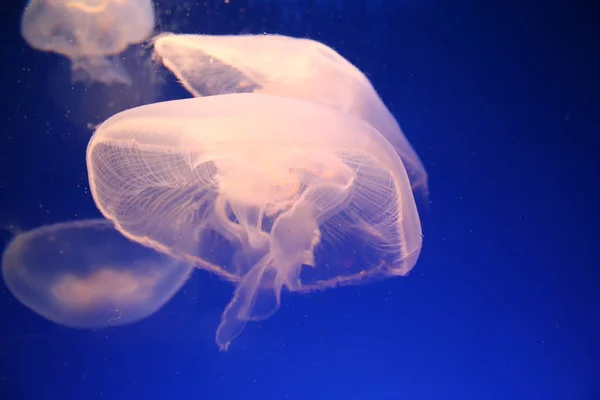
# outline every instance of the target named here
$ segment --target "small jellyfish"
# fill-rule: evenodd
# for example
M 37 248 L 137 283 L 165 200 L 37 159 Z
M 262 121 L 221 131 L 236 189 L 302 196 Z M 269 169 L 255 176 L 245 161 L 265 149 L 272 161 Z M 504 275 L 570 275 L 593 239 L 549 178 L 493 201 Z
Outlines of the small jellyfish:
M 88 80 L 109 84 L 113 83 L 130 84 L 130 78 L 116 56 L 124 51 L 129 45 L 142 42 L 150 36 L 154 27 L 154 13 L 151 0 L 30 0 L 25 9 L 21 24 L 22 36 L 31 47 L 46 52 L 54 52 L 68 57 L 72 63 L 72 80 Z
M 98 208 L 128 238 L 213 272 L 236 284 L 235 294 L 223 313 L 216 340 L 221 349 L 227 349 L 232 339 L 239 335 L 248 321 L 268 318 L 279 308 L 281 289 L 302 292 L 345 284 L 359 284 L 371 277 L 406 275 L 416 263 L 422 244 L 421 227 L 409 180 L 401 159 L 383 135 L 361 119 L 327 106 L 295 99 L 262 94 L 236 93 L 151 104 L 121 112 L 104 122 L 93 135 L 87 150 L 88 175 L 92 194 Z M 337 264 L 322 251 L 335 246 L 338 255 L 351 254 L 355 262 Z M 303 270 L 319 270 L 316 274 L 303 274 Z
M 144 319 L 159 310 L 179 289 L 187 280 L 193 269 L 181 262 L 130 241 L 121 235 L 109 220 L 85 220 L 44 226 L 18 235 L 9 243 L 2 256 L 2 276 L 11 293 L 23 304 L 36 313 L 58 324 L 76 328 L 94 328 L 124 325 Z
M 178 34 L 161 34 L 154 39 L 154 58 L 158 60 L 177 77 L 185 88 L 195 97 L 231 93 L 262 93 L 294 98 L 321 103 L 355 115 L 373 126 L 392 144 L 402 159 L 413 187 L 426 198 L 428 194 L 427 174 L 420 159 L 406 138 L 396 120 L 385 105 L 368 79 L 363 73 L 333 49 L 314 40 L 276 35 L 251 35 L 221 36 Z

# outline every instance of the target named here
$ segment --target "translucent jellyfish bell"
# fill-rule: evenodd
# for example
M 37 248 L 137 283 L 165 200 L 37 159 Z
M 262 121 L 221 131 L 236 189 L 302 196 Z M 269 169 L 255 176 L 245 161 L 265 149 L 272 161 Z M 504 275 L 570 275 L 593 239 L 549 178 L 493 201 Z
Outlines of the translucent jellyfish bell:
M 366 121 L 381 133 L 394 146 L 404 163 L 413 187 L 420 190 L 427 196 L 427 174 L 421 161 L 403 133 L 394 117 L 389 111 L 365 75 L 333 49 L 319 42 L 303 38 L 295 38 L 278 35 L 253 35 L 221 36 L 177 34 L 162 34 L 154 39 L 154 57 L 159 60 L 178 77 L 185 88 L 196 97 L 232 93 L 263 93 L 317 102 L 348 112 Z
M 71 59 L 74 80 L 90 80 L 108 84 L 113 83 L 129 84 L 131 79 L 114 56 L 122 52 L 131 44 L 142 42 L 151 35 L 154 25 L 154 13 L 151 0 L 30 0 L 25 9 L 22 19 L 21 28 L 23 37 L 30 46 L 42 51 L 59 53 Z
M 2 276 L 11 293 L 22 303 L 36 313 L 58 324 L 76 328 L 93 328 L 124 325 L 146 318 L 162 307 L 188 279 L 192 269 L 183 263 L 128 240 L 119 233 L 111 222 L 104 220 L 86 220 L 45 226 L 16 236 L 6 248 L 2 257 Z
M 401 160 L 386 139 L 369 124 L 351 115 L 312 102 L 261 94 L 230 94 L 152 104 L 128 110 L 111 117 L 98 128 L 88 145 L 87 162 L 91 192 L 98 208 L 129 238 L 202 267 L 236 283 L 236 292 L 223 314 L 217 333 L 217 343 L 224 350 L 241 331 L 247 321 L 267 318 L 277 310 L 282 287 L 292 291 L 306 291 L 344 284 L 360 283 L 373 276 L 382 277 L 407 274 L 415 264 L 422 245 L 421 228 L 409 181 Z M 360 261 L 344 266 L 327 262 L 327 255 L 320 254 L 320 249 L 334 245 L 338 254 L 355 255 L 360 248 Z M 302 270 L 320 271 L 303 277 Z

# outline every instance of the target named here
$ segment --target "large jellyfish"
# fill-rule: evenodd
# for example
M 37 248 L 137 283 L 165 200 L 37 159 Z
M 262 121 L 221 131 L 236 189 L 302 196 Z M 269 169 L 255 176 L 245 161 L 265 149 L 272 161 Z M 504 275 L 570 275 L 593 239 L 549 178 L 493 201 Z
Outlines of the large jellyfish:
M 108 84 L 113 83 L 130 84 L 130 78 L 115 56 L 122 52 L 130 45 L 144 41 L 151 35 L 154 27 L 154 13 L 151 0 L 30 0 L 23 14 L 21 27 L 23 37 L 30 46 L 41 51 L 60 53 L 72 61 L 73 80 L 90 80 Z
M 123 325 L 138 321 L 156 312 L 173 296 L 186 281 L 193 269 L 185 264 L 168 256 L 130 241 L 119 233 L 111 222 L 106 220 L 85 220 L 44 226 L 14 237 L 2 255 L 2 275 L 7 286 L 16 298 L 34 312 L 58 324 L 76 328 L 94 328 Z
M 366 121 L 385 136 L 401 157 L 409 176 L 412 186 L 426 197 L 427 193 L 427 174 L 420 159 L 406 138 L 394 117 L 389 111 L 366 76 L 332 48 L 314 40 L 276 35 L 253 35 L 221 36 L 177 34 L 163 34 L 154 38 L 154 56 L 176 75 L 186 89 L 195 97 L 231 93 L 262 93 L 294 98 L 321 103 L 352 114 Z
M 409 180 L 401 159 L 383 135 L 361 119 L 333 108 L 306 101 L 269 95 L 240 93 L 156 103 L 128 110 L 111 117 L 98 128 L 88 145 L 87 162 L 91 192 L 98 208 L 126 237 L 213 272 L 237 284 L 235 294 L 223 313 L 216 337 L 217 344 L 224 350 L 240 334 L 247 321 L 267 318 L 279 308 L 281 290 L 306 291 L 362 282 L 370 278 L 408 274 L 416 262 L 422 245 L 421 227 Z M 328 257 L 329 249 L 335 249 L 335 258 Z M 353 262 L 342 262 L 344 255 Z

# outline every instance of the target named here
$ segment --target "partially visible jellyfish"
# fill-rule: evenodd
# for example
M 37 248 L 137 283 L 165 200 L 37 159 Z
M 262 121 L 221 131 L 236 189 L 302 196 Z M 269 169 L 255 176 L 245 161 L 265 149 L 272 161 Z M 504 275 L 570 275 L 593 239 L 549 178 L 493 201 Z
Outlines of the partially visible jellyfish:
M 21 25 L 22 35 L 30 46 L 41 51 L 58 53 L 71 59 L 73 80 L 89 80 L 109 84 L 114 83 L 129 84 L 131 79 L 116 57 L 130 45 L 142 42 L 151 35 L 154 27 L 154 13 L 151 0 L 29 0 L 24 12 Z
M 36 313 L 58 324 L 76 328 L 94 328 L 124 325 L 138 321 L 153 314 L 169 301 L 187 280 L 193 269 L 185 264 L 165 255 L 130 241 L 119 233 L 111 222 L 106 220 L 85 220 L 44 226 L 16 236 L 9 244 L 2 257 L 2 276 L 11 293 L 23 304 Z
M 371 278 L 406 275 L 416 263 L 422 244 L 421 227 L 409 180 L 401 159 L 383 135 L 360 118 L 317 103 L 270 95 L 241 93 L 173 101 L 142 106 L 116 114 L 99 127 L 88 145 L 87 163 L 91 192 L 98 208 L 128 238 L 215 273 L 236 284 L 235 294 L 223 313 L 216 340 L 221 349 L 227 349 L 232 339 L 240 334 L 247 321 L 267 318 L 279 308 L 282 287 L 290 291 L 309 291 L 345 284 L 359 284 Z M 358 261 L 347 265 L 331 263 L 323 252 L 329 245 Z M 303 270 L 315 270 L 319 273 L 303 275 Z
M 253 35 L 219 36 L 179 34 L 161 34 L 154 39 L 154 57 L 176 75 L 186 89 L 196 97 L 232 93 L 263 93 L 322 103 L 352 114 L 366 121 L 379 131 L 394 147 L 404 163 L 413 187 L 427 196 L 427 174 L 420 159 L 406 138 L 394 117 L 389 111 L 366 76 L 332 48 L 314 40 L 276 35 Z

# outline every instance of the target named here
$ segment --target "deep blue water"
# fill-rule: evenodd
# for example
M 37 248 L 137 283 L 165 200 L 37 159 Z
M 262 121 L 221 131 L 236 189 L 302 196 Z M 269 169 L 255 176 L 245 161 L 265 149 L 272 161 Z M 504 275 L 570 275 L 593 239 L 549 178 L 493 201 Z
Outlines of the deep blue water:
M 365 2 L 265 2 L 255 6 L 231 0 L 232 6 L 169 1 L 158 4 L 162 30 L 210 34 L 267 32 L 310 37 L 332 46 L 368 75 L 421 157 L 430 176 L 431 203 L 421 209 L 425 242 L 420 260 L 408 277 L 305 295 L 284 293 L 280 311 L 267 321 L 249 324 L 227 352 L 219 352 L 213 337 L 222 310 L 232 294 L 230 285 L 199 271 L 161 311 L 138 324 L 97 331 L 78 331 L 52 324 L 24 308 L 0 282 L 0 399 L 283 399 L 412 400 L 449 399 L 600 400 L 600 255 L 598 203 L 600 110 L 600 55 L 597 43 L 600 15 L 591 3 L 497 2 L 397 1 Z M 13 4 L 2 16 L 2 57 L 0 156 L 0 225 L 31 229 L 44 224 L 99 216 L 88 190 L 84 154 L 91 131 L 86 124 L 98 123 L 117 111 L 146 102 L 189 96 L 164 72 L 164 83 L 152 87 L 147 76 L 134 77 L 134 90 L 71 84 L 66 60 L 28 48 L 19 35 L 19 20 L 23 4 Z M 182 4 L 190 5 L 190 16 L 180 9 Z M 2 238 L 5 245 L 11 236 L 6 230 Z

